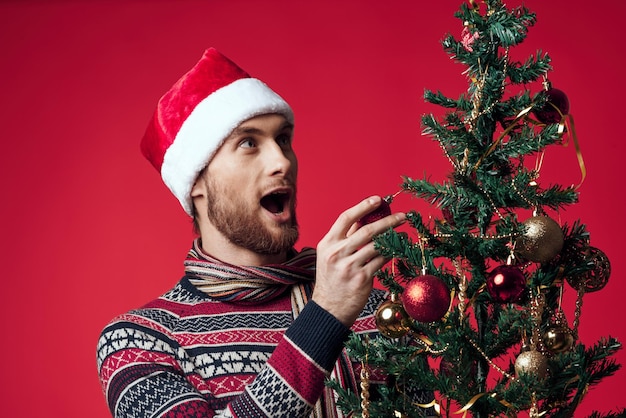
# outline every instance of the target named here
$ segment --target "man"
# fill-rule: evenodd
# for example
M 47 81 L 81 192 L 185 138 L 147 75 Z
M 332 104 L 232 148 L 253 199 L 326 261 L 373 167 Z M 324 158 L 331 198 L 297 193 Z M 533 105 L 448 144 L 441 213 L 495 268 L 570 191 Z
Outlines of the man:
M 110 411 L 117 417 L 332 417 L 341 416 L 332 391 L 323 382 L 330 376 L 352 391 L 357 391 L 355 371 L 342 346 L 351 330 L 362 333 L 376 332 L 373 313 L 385 294 L 372 289 L 373 275 L 386 261 L 374 248 L 372 237 L 405 221 L 404 214 L 396 213 L 359 228 L 356 221 L 381 205 L 380 197 L 369 197 L 341 214 L 317 247 L 296 252 L 293 247 L 299 235 L 295 212 L 297 161 L 292 145 L 293 113 L 288 104 L 261 81 L 253 78 L 214 49 L 207 49 L 199 62 L 160 99 L 154 116 L 142 141 L 142 151 L 193 220 L 199 233 L 185 261 L 185 276 L 172 290 L 141 308 L 116 317 L 103 331 L 98 344 L 98 370 Z

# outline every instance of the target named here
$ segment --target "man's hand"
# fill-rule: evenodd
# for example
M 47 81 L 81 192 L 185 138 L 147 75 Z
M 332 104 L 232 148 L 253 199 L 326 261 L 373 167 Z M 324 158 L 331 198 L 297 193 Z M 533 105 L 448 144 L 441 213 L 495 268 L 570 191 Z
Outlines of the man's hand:
M 342 213 L 322 240 L 317 245 L 317 256 L 316 281 L 312 299 L 318 304 L 332 314 L 345 325 L 349 327 L 353 324 L 365 305 L 373 286 L 373 277 L 376 271 L 382 267 L 387 260 L 374 249 L 373 237 L 389 229 L 397 226 L 405 222 L 406 216 L 402 213 L 395 213 L 359 228 L 357 224 L 358 219 L 380 206 L 382 199 L 378 196 L 372 196 Z

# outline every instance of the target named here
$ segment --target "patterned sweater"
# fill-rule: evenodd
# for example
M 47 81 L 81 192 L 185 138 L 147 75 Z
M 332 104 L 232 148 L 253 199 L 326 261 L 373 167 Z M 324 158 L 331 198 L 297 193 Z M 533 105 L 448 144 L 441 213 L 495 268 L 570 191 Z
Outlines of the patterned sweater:
M 104 329 L 98 342 L 97 357 L 99 375 L 108 405 L 114 417 L 308 417 L 323 391 L 330 391 L 324 384 L 339 356 L 350 331 L 334 317 L 311 300 L 294 321 L 289 292 L 268 302 L 252 305 L 215 302 L 196 288 L 184 277 L 172 290 L 141 308 L 118 316 Z M 374 312 L 385 296 L 385 292 L 374 290 L 365 308 L 351 329 L 358 333 L 376 332 Z

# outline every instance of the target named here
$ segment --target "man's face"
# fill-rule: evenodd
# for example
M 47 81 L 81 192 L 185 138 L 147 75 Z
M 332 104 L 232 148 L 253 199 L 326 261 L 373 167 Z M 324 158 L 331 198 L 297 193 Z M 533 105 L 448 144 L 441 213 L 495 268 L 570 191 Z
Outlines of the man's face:
M 295 214 L 296 196 L 297 160 L 291 145 L 292 139 L 293 127 L 282 115 L 269 114 L 251 118 L 238 126 L 219 149 L 203 174 L 206 183 L 208 219 L 221 234 L 234 244 L 260 254 L 278 254 L 287 250 L 294 245 L 298 237 L 298 227 Z

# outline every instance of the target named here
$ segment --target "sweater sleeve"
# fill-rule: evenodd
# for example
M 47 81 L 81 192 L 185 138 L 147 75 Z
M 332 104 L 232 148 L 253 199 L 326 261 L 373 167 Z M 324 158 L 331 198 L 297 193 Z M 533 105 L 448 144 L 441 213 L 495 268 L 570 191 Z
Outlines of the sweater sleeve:
M 190 383 L 186 378 L 180 364 L 176 359 L 175 346 L 166 334 L 140 323 L 142 318 L 129 313 L 116 318 L 102 331 L 97 348 L 97 359 L 99 376 L 107 403 L 113 417 L 210 417 L 214 416 L 207 401 Z
M 265 368 L 246 389 L 243 395 L 231 403 L 229 409 L 234 417 L 264 417 L 269 416 L 292 417 L 307 417 L 324 389 L 324 381 L 329 375 L 342 349 L 350 330 L 334 317 L 314 302 L 310 300 L 300 314 L 289 328 L 269 359 Z
M 179 418 L 210 417 L 307 417 L 324 389 L 324 383 L 340 353 L 349 330 L 330 314 L 313 302 L 309 302 L 285 333 L 261 371 L 251 383 L 223 409 L 218 410 L 210 393 L 200 393 L 189 379 L 198 377 L 186 373 L 183 351 L 167 332 L 138 322 L 132 315 L 121 316 L 104 329 L 98 343 L 98 365 L 99 375 L 108 405 L 114 417 L 175 417 Z

